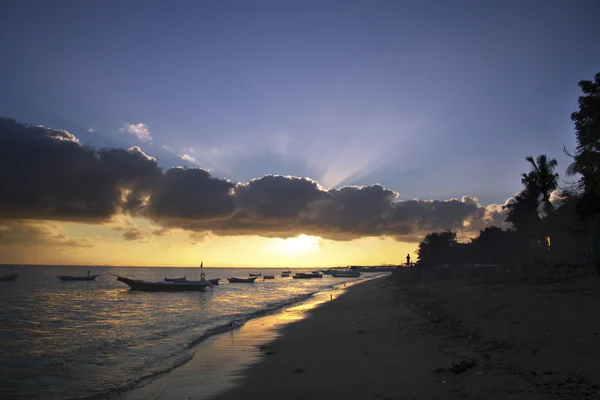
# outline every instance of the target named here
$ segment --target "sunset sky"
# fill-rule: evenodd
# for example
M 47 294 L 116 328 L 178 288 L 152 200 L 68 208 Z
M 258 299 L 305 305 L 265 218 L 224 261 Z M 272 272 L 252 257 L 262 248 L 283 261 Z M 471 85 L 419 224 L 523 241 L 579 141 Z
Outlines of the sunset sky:
M 575 140 L 570 114 L 577 109 L 578 82 L 600 72 L 600 1 L 459 1 L 22 1 L 3 1 L 0 22 L 0 138 L 0 263 L 179 266 L 250 266 L 325 266 L 403 262 L 426 232 L 454 228 L 464 240 L 490 224 L 503 226 L 503 204 L 521 189 L 520 173 L 529 170 L 525 157 L 544 153 L 558 160 L 561 179 L 569 162 L 561 147 L 574 148 Z

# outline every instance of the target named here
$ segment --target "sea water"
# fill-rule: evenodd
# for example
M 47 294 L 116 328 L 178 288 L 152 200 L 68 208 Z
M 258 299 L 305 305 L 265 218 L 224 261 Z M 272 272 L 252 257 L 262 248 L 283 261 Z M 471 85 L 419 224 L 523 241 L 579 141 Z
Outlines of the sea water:
M 102 398 L 134 388 L 178 367 L 190 360 L 198 346 L 210 337 L 239 327 L 249 320 L 305 300 L 311 295 L 358 278 L 334 278 L 326 274 L 320 279 L 301 280 L 280 277 L 280 271 L 274 269 L 204 268 L 207 278 L 222 278 L 220 285 L 203 292 L 157 293 L 134 292 L 110 274 L 151 281 L 162 281 L 164 277 L 186 276 L 190 280 L 200 280 L 199 268 L 20 266 L 12 269 L 21 276 L 14 282 L 0 282 L 0 399 L 69 399 Z M 249 273 L 275 274 L 276 280 L 263 280 L 261 276 L 252 284 L 228 284 L 226 277 L 248 277 Z M 61 282 L 55 275 L 85 275 L 88 269 L 99 276 L 95 281 Z M 6 268 L 0 268 L 0 275 L 7 273 Z

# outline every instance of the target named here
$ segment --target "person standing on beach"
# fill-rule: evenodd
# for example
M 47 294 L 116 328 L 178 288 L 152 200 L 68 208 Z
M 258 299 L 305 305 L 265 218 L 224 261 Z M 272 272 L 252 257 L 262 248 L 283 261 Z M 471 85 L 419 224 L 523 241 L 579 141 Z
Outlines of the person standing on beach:
M 406 265 L 409 266 L 410 266 L 410 254 L 407 254 L 406 261 Z

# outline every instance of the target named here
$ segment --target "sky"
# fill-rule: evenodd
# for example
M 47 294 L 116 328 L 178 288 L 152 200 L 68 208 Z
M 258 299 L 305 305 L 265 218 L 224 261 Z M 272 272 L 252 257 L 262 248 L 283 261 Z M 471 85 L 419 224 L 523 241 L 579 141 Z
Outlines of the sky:
M 503 224 L 502 205 L 521 190 L 520 173 L 529 170 L 525 156 L 545 154 L 558 160 L 561 177 L 570 161 L 561 148 L 574 149 L 575 139 L 570 114 L 577 109 L 578 80 L 592 78 L 600 69 L 600 27 L 596 22 L 600 7 L 598 1 L 286 1 L 5 1 L 0 16 L 0 115 L 28 125 L 5 119 L 0 123 L 0 192 L 0 263 L 134 265 L 198 265 L 201 259 L 209 266 L 304 266 L 401 263 L 427 231 L 455 228 L 464 239 L 490 224 Z

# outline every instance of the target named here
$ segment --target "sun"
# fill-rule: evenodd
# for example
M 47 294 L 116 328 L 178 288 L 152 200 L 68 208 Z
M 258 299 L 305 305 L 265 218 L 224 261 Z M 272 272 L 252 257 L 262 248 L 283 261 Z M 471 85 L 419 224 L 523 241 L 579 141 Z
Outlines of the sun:
M 320 238 L 315 236 L 310 236 L 303 234 L 296 237 L 285 239 L 275 239 L 276 241 L 272 249 L 281 254 L 288 256 L 294 256 L 302 254 L 312 253 L 318 251 L 320 246 Z

